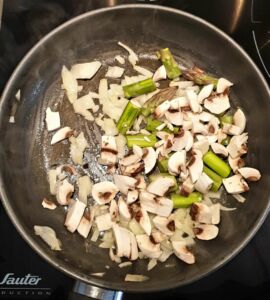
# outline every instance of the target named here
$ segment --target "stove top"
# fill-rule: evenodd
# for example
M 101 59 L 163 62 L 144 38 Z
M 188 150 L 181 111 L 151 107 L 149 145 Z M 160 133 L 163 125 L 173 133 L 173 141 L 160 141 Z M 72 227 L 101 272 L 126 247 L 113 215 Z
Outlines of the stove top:
M 270 0 L 209 0 L 205 1 L 193 0 L 139 0 L 135 1 L 99 0 L 4 0 L 0 38 L 0 93 L 17 64 L 28 50 L 49 31 L 71 18 L 87 11 L 103 7 L 126 3 L 153 3 L 178 8 L 204 18 L 217 26 L 234 38 L 251 56 L 261 70 L 270 85 Z M 258 233 L 243 251 L 229 263 L 221 269 L 201 280 L 189 286 L 160 293 L 139 295 L 141 299 L 186 299 L 191 300 L 200 298 L 215 299 L 270 299 L 270 217 L 268 217 Z M 35 253 L 18 234 L 0 204 L 0 299 L 66 299 L 74 281 L 52 267 Z M 14 277 L 17 281 L 16 285 L 2 285 L 6 280 Z M 132 294 L 125 294 L 123 299 L 137 299 L 138 295 Z M 34 285 L 26 285 L 30 277 Z M 1 4 L 2 0 L 0 0 L 0 19 L 1 17 Z

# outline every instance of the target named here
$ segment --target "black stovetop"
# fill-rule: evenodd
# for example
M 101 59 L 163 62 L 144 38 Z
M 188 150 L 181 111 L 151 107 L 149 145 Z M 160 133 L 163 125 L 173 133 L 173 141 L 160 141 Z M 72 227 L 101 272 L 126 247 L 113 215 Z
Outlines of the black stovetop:
M 3 14 L 0 35 L 0 93 L 12 72 L 25 53 L 41 38 L 52 29 L 69 19 L 84 12 L 102 7 L 115 5 L 121 3 L 136 3 L 141 2 L 161 4 L 185 10 L 206 19 L 226 32 L 231 36 L 249 53 L 263 73 L 266 79 L 270 84 L 270 0 L 264 0 L 151 0 L 124 1 L 110 0 L 4 0 Z M 270 217 L 268 217 L 259 232 L 242 252 L 224 267 L 206 278 L 186 287 L 155 294 L 147 294 L 139 295 L 140 299 L 196 299 L 200 298 L 215 299 L 270 299 Z M 18 234 L 0 204 L 0 299 L 8 298 L 27 299 L 66 299 L 67 295 L 73 284 L 73 280 L 52 267 L 35 253 Z M 35 289 L 28 289 L 19 285 L 11 289 L 3 288 L 1 283 L 7 273 L 13 273 L 15 277 L 23 277 L 28 274 L 41 277 Z M 127 294 L 123 299 L 137 299 L 138 295 Z

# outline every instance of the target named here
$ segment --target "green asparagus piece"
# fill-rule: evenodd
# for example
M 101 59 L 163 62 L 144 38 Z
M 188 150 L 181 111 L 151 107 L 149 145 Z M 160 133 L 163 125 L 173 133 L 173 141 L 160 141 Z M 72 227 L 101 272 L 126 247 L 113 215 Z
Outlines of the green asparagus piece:
M 176 208 L 186 208 L 192 205 L 193 203 L 202 201 L 202 194 L 198 192 L 193 192 L 189 194 L 190 195 L 186 197 L 179 194 L 173 194 L 171 195 L 171 199 L 173 202 L 173 207 Z
M 175 177 L 175 176 L 172 175 L 168 173 L 156 173 L 158 174 L 153 174 L 149 176 L 149 181 L 151 182 L 155 180 L 160 177 L 170 178 L 174 180 L 174 186 L 173 186 L 167 191 L 170 192 L 176 192 L 179 188 L 177 181 Z
M 163 49 L 162 49 L 157 52 L 157 56 L 161 61 L 165 67 L 167 75 L 167 76 L 169 79 L 173 79 L 180 76 L 181 75 L 181 71 L 179 67 L 171 53 L 169 49 L 170 48 L 165 48 Z
M 124 110 L 117 124 L 117 128 L 120 133 L 125 134 L 132 126 L 134 122 L 139 114 L 141 110 L 141 108 L 131 101 L 129 101 Z
M 231 170 L 230 166 L 214 153 L 212 151 L 208 151 L 203 157 L 203 160 L 206 165 L 213 170 L 219 175 L 224 178 L 228 177 L 231 171 Z
M 212 185 L 211 189 L 213 192 L 217 192 L 222 184 L 222 177 L 220 176 L 216 173 L 207 167 L 205 165 L 203 168 L 203 172 L 207 174 L 213 181 L 213 185 Z
M 224 114 L 224 115 L 220 117 L 220 122 L 223 124 L 221 125 L 228 124 L 233 124 L 233 116 L 228 114 Z
M 156 86 L 154 82 L 151 78 L 149 78 L 135 83 L 124 86 L 123 85 L 124 96 L 129 99 L 130 98 L 138 96 L 144 94 L 152 92 L 156 90 Z
M 143 110 L 143 115 L 147 117 L 148 116 L 152 113 L 157 106 L 161 104 L 165 101 L 168 100 L 172 100 L 175 96 L 177 89 L 177 88 L 175 85 L 174 87 L 170 87 L 163 89 L 154 95 L 149 99 L 146 102 L 143 106 L 142 112 Z
M 164 157 L 163 157 L 159 159 L 158 158 L 157 165 L 160 172 L 164 173 L 168 172 L 168 158 Z
M 228 146 L 230 142 L 231 139 L 228 135 L 226 138 L 221 141 L 221 144 L 224 146 Z
M 157 141 L 157 139 L 155 135 L 147 135 L 141 134 L 138 134 L 134 135 L 126 135 L 127 145 L 130 149 L 131 147 L 132 149 L 133 145 L 137 145 L 143 148 L 146 147 L 153 147 Z
M 183 77 L 187 79 L 195 82 L 196 84 L 201 85 L 214 84 L 215 89 L 218 81 L 218 79 L 207 74 L 202 70 L 197 67 L 193 67 L 192 69 L 188 69 L 183 71 Z
M 161 125 L 162 123 L 162 122 L 156 119 L 154 119 L 150 117 L 148 118 L 147 119 L 146 130 L 151 131 L 149 132 L 153 132 L 157 131 L 157 127 Z M 173 133 L 178 133 L 179 129 L 178 127 L 174 127 Z M 171 130 L 166 127 L 167 128 L 163 128 L 162 131 L 168 132 L 172 132 Z

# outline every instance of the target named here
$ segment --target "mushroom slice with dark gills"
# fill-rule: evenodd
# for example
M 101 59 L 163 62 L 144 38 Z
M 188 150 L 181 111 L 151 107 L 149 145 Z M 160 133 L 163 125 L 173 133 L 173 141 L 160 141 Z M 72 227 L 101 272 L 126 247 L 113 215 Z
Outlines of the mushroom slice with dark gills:
M 186 151 L 184 150 L 180 150 L 182 151 L 178 151 L 171 155 L 168 161 L 168 169 L 170 174 L 175 175 L 180 174 L 182 168 L 185 166 L 186 162 Z
M 248 185 L 244 179 L 240 174 L 239 174 L 223 179 L 223 183 L 226 190 L 229 194 L 237 194 L 245 192 L 249 190 L 249 186 Z
M 257 169 L 249 167 L 242 167 L 244 168 L 239 168 L 238 171 L 246 180 L 251 181 L 257 181 L 261 178 L 261 174 L 260 173 Z
M 117 155 L 118 151 L 117 150 L 117 146 L 115 137 L 111 136 L 107 136 L 105 134 L 102 138 L 101 152 L 100 163 L 103 165 L 112 165 L 116 164 L 117 160 Z
M 203 162 L 201 154 L 201 152 L 197 150 L 193 150 L 194 154 L 191 157 L 187 167 L 188 167 L 189 173 L 190 173 L 190 177 L 193 183 L 195 183 L 203 172 Z
M 151 233 L 152 227 L 150 219 L 146 210 L 142 207 L 140 205 L 137 201 L 129 206 L 129 209 L 132 216 L 140 225 L 147 235 L 150 235 Z
M 175 185 L 175 181 L 172 178 L 159 176 L 153 181 L 149 184 L 147 188 L 147 192 L 160 196 L 163 196 L 168 192 L 169 188 Z
M 136 238 L 139 249 L 141 250 L 144 255 L 150 258 L 157 258 L 161 255 L 160 244 L 156 244 L 152 242 L 148 235 L 144 234 L 145 235 L 137 235 Z
M 53 136 L 51 141 L 51 145 L 53 145 L 63 140 L 68 138 L 73 135 L 74 131 L 69 127 L 64 127 L 55 132 Z
M 70 232 L 74 232 L 78 227 L 83 216 L 86 206 L 84 203 L 78 200 L 77 201 L 73 201 L 69 206 L 69 207 L 65 222 L 65 225 Z
M 183 241 L 172 241 L 173 251 L 174 249 L 174 254 L 181 260 L 188 264 L 194 264 L 195 262 L 195 257 L 193 253 L 189 250 L 185 242 Z
M 74 191 L 74 187 L 73 185 L 69 183 L 67 179 L 63 179 L 65 180 L 59 182 L 57 185 L 57 189 L 56 196 L 57 202 L 61 205 L 68 205 L 70 199 Z
M 129 191 L 134 189 L 136 185 L 137 181 L 135 178 L 127 176 L 115 174 L 113 177 L 114 179 L 115 184 L 118 188 L 120 192 L 126 195 L 127 195 Z
M 201 224 L 197 225 L 195 226 L 197 227 L 193 228 L 194 233 L 198 239 L 203 240 L 211 240 L 217 237 L 219 230 L 217 226 L 208 224 Z
M 163 217 L 159 216 L 157 216 L 153 218 L 153 222 L 155 226 L 159 231 L 168 236 L 174 235 L 173 234 L 175 230 L 175 224 L 173 219 Z
M 113 183 L 108 181 L 102 181 L 104 182 L 100 182 L 93 185 L 92 190 L 92 196 L 97 203 L 101 205 L 104 204 L 109 203 L 115 196 L 119 190 L 117 186 Z
M 159 197 L 155 195 L 145 191 L 142 191 L 139 196 L 140 201 L 142 208 L 151 213 L 153 213 L 162 216 L 167 217 L 170 215 L 173 208 L 173 203 L 169 198 L 163 197 Z

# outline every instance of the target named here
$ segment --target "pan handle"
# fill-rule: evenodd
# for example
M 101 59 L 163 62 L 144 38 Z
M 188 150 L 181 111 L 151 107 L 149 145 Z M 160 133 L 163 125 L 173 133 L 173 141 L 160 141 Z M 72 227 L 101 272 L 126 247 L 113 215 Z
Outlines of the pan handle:
M 69 294 L 68 300 L 87 300 L 91 299 L 110 300 L 121 300 L 123 296 L 123 292 L 121 291 L 117 291 L 109 290 L 89 285 L 85 283 L 80 281 L 76 281 L 73 287 L 73 291 Z

